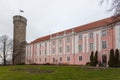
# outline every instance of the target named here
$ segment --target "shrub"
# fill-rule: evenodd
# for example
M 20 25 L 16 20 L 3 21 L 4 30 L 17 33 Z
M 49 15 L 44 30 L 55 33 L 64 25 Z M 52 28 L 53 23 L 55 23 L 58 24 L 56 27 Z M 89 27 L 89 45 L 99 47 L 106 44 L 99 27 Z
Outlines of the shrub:
M 87 61 L 86 66 L 90 66 L 91 64 L 92 63 L 88 62 Z
M 94 52 L 92 50 L 90 57 L 90 62 L 91 66 L 94 66 Z
M 116 49 L 115 54 L 114 62 L 116 67 L 120 65 L 119 55 L 119 51 L 120 50 Z
M 96 66 L 98 63 L 98 51 L 95 52 L 94 64 Z
M 110 52 L 109 62 L 108 63 L 110 67 L 114 67 L 114 63 L 115 59 L 114 56 L 114 49 L 111 49 Z

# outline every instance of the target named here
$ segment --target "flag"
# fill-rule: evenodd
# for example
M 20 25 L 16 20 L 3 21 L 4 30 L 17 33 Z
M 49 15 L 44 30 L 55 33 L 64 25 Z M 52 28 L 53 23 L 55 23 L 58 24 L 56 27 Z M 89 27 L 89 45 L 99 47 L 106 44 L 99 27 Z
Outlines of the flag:
M 19 11 L 23 13 L 25 11 L 21 10 Z

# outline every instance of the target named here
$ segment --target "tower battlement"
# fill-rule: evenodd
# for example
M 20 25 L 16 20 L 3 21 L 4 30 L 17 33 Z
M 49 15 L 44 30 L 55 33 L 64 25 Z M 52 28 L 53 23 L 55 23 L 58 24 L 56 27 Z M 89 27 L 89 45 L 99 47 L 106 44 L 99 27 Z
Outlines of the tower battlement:
M 13 15 L 13 23 L 14 23 L 18 21 L 23 22 L 23 23 L 27 24 L 27 19 L 24 17 L 19 15 L 15 15 L 14 17 Z

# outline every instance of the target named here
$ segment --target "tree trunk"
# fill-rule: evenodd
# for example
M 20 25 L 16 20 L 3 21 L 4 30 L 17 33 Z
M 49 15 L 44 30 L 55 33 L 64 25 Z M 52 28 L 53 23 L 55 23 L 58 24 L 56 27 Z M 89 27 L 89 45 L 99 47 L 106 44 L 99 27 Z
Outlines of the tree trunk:
M 6 65 L 6 53 L 5 55 L 6 51 L 6 42 L 4 42 L 4 43 L 3 47 L 4 45 L 3 50 L 3 55 L 4 61 L 4 65 Z

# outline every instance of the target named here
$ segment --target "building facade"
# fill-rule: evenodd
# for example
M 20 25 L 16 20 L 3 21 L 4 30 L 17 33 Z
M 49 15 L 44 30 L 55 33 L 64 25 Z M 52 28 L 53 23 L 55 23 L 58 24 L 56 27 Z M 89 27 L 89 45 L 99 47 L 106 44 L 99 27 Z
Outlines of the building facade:
M 107 65 L 109 58 L 109 53 L 110 49 L 120 49 L 120 24 L 118 21 L 117 23 L 113 25 L 114 21 L 112 17 L 108 18 L 91 23 L 81 26 L 80 26 L 70 29 L 52 34 L 37 39 L 26 45 L 26 56 L 25 61 L 26 59 L 26 64 L 47 64 L 45 63 L 54 64 L 60 64 L 77 65 L 84 65 L 88 62 L 90 62 L 90 56 L 92 51 L 98 51 L 98 61 L 101 63 L 106 63 Z

